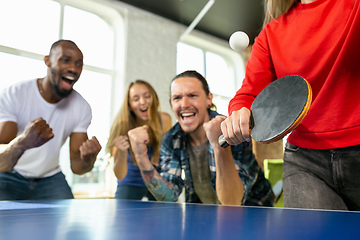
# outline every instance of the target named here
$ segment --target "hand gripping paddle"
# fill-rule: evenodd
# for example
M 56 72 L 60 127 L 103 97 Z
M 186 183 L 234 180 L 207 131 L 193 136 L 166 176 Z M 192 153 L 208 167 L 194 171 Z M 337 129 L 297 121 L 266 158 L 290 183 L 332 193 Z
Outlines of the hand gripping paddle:
M 307 114 L 311 104 L 312 98 L 312 92 L 310 84 L 302 77 L 295 75 L 290 75 L 276 80 L 263 89 L 255 99 L 251 107 L 250 130 L 251 138 L 258 142 L 267 143 L 278 141 L 297 127 Z M 223 139 L 223 134 L 219 138 L 219 144 L 224 148 L 230 145 Z

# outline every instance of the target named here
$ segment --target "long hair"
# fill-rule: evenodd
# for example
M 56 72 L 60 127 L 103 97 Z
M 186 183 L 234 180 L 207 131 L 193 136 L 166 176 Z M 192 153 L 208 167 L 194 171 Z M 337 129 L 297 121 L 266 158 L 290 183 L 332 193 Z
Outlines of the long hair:
M 264 26 L 272 20 L 276 18 L 290 10 L 290 9 L 296 5 L 296 3 L 300 2 L 300 0 L 264 0 L 265 12 L 265 16 L 264 20 L 263 25 Z
M 187 70 L 189 71 L 185 71 L 175 76 L 172 80 L 172 82 L 177 79 L 179 78 L 186 77 L 192 77 L 198 79 L 202 84 L 203 89 L 207 97 L 209 95 L 210 91 L 208 83 L 204 76 L 201 75 L 201 74 L 194 70 Z M 215 110 L 217 109 L 215 104 L 213 102 L 212 104 L 208 110 Z M 171 90 L 170 88 L 170 92 L 171 94 Z M 171 96 L 170 97 L 171 99 Z
M 153 144 L 154 156 L 158 155 L 160 151 L 160 147 L 163 134 L 161 126 L 159 117 L 160 107 L 160 102 L 158 96 L 152 86 L 147 82 L 143 80 L 136 80 L 135 82 L 131 82 L 129 86 L 125 95 L 124 101 L 120 110 L 114 120 L 111 128 L 109 137 L 108 142 L 106 146 L 106 152 L 112 156 L 112 150 L 114 146 L 114 140 L 119 136 L 128 136 L 128 131 L 132 129 L 141 126 L 137 124 L 136 116 L 131 110 L 129 101 L 130 95 L 130 88 L 136 84 L 140 84 L 145 85 L 148 89 L 150 93 L 151 98 L 150 103 L 148 114 L 148 119 L 147 124 L 149 127 L 148 131 L 149 135 L 149 143 Z M 130 147 L 131 154 L 133 154 Z

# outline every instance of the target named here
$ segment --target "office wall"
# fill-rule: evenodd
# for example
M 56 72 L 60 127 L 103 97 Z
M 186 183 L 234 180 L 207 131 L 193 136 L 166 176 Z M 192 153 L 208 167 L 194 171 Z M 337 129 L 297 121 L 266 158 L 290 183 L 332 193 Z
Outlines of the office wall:
M 130 82 L 137 79 L 141 79 L 149 81 L 158 93 L 160 100 L 162 110 L 171 114 L 175 124 L 175 118 L 171 111 L 169 103 L 169 94 L 170 83 L 172 79 L 176 74 L 176 50 L 177 44 L 182 33 L 186 30 L 187 26 L 182 25 L 172 21 L 134 7 L 119 1 L 102 1 L 116 9 L 123 18 L 125 27 L 124 30 L 124 38 L 125 47 L 122 52 L 125 52 L 124 59 L 123 73 L 118 73 L 123 76 L 118 80 L 121 82 L 116 84 L 118 90 L 122 85 L 125 89 Z M 203 39 L 228 47 L 228 43 L 222 40 L 195 30 L 190 34 L 201 37 Z M 115 96 L 114 101 L 114 114 L 122 101 L 119 96 Z
M 178 39 L 179 28 L 172 23 L 163 19 L 152 16 L 152 15 L 137 11 L 129 11 L 128 20 L 127 52 L 126 71 L 126 81 L 129 82 L 138 78 L 150 81 L 159 95 L 163 110 L 170 111 L 168 100 L 169 98 L 169 87 L 171 80 L 176 75 L 176 46 Z
M 123 20 L 124 26 L 117 37 L 118 46 L 124 45 L 124 48 L 117 51 L 119 55 L 123 55 L 123 60 L 118 61 L 118 72 L 114 86 L 113 93 L 113 102 L 112 117 L 114 117 L 121 105 L 123 100 L 123 95 L 129 84 L 131 82 L 137 79 L 141 79 L 150 82 L 155 89 L 160 99 L 162 111 L 168 112 L 173 118 L 174 123 L 175 118 L 172 112 L 168 101 L 169 97 L 169 90 L 171 79 L 176 75 L 176 47 L 179 37 L 180 29 L 185 29 L 185 27 L 168 20 L 118 1 L 97 1 L 104 3 L 118 11 Z

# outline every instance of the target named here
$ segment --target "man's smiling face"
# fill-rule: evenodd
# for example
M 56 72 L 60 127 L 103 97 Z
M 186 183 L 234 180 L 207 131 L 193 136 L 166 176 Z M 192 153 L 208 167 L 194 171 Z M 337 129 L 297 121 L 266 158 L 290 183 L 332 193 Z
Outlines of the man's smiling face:
M 61 98 L 67 97 L 71 92 L 75 83 L 79 78 L 81 74 L 83 66 L 83 56 L 80 50 L 73 44 L 66 42 L 62 42 L 53 49 L 48 59 L 49 59 L 47 64 L 50 69 L 50 79 L 52 87 L 57 96 Z
M 193 133 L 199 130 L 201 131 L 203 123 L 209 121 L 209 117 L 208 110 L 212 103 L 212 94 L 206 95 L 201 82 L 197 78 L 191 77 L 181 77 L 174 80 L 171 85 L 171 96 L 170 103 L 173 111 L 180 125 L 184 132 L 189 133 Z

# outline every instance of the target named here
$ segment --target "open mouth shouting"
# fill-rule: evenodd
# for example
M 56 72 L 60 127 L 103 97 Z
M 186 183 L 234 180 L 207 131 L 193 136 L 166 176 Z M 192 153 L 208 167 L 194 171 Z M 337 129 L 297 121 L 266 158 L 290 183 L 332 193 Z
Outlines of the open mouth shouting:
M 73 86 L 77 80 L 77 78 L 76 78 L 72 75 L 66 75 L 61 77 L 63 88 L 66 90 L 71 90 Z
M 140 112 L 144 114 L 147 114 L 148 108 L 140 108 Z
M 146 120 L 144 121 L 148 120 L 148 107 L 140 107 L 142 108 L 138 108 L 137 112 L 136 110 L 138 117 L 139 117 L 143 120 Z
M 187 124 L 191 123 L 194 119 L 196 115 L 196 113 L 194 112 L 180 112 L 180 119 L 181 119 L 183 123 Z

